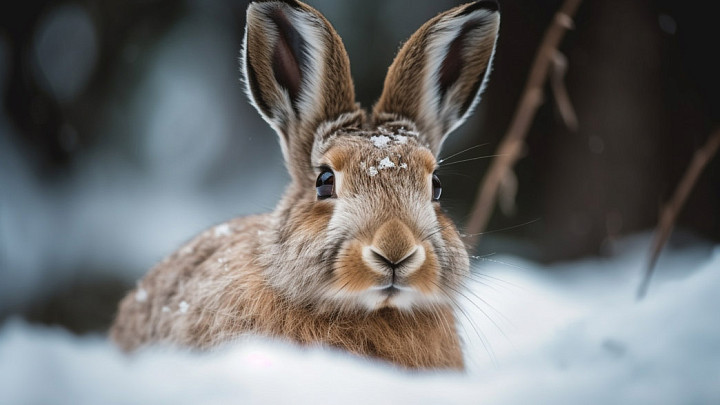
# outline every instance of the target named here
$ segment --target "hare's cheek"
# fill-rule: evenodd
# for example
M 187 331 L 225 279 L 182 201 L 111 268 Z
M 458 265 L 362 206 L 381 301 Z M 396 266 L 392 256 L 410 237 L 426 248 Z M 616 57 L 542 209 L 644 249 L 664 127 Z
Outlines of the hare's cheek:
M 333 271 L 334 279 L 334 286 L 338 291 L 346 293 L 357 293 L 365 291 L 372 287 L 383 283 L 383 277 L 365 265 L 362 259 L 362 244 L 357 241 L 351 242 L 339 252 Z
M 306 209 L 300 209 L 292 220 L 298 222 L 298 225 L 295 231 L 310 239 L 315 239 L 317 235 L 321 235 L 326 232 L 333 214 L 333 204 L 330 202 L 321 201 L 319 202 L 315 202 Z
M 439 275 L 440 269 L 438 259 L 430 243 L 426 242 L 422 244 L 425 249 L 425 260 L 421 266 L 407 277 L 407 282 L 409 286 L 424 294 L 431 295 L 437 293 L 439 288 Z
M 445 244 L 445 248 L 462 255 L 465 255 L 466 249 L 461 237 L 452 221 L 443 214 L 439 207 L 437 207 L 436 212 L 437 220 L 442 230 L 440 235 Z

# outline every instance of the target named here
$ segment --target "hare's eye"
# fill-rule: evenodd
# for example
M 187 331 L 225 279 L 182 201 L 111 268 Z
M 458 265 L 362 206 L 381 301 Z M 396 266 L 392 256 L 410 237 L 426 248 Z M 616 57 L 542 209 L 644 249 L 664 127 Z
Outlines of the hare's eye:
M 433 172 L 432 181 L 432 197 L 433 201 L 438 201 L 441 195 L 442 191 L 442 186 L 439 177 L 434 173 Z
M 321 172 L 316 181 L 316 188 L 318 199 L 325 199 L 334 196 L 334 174 L 330 168 L 324 167 L 321 170 Z

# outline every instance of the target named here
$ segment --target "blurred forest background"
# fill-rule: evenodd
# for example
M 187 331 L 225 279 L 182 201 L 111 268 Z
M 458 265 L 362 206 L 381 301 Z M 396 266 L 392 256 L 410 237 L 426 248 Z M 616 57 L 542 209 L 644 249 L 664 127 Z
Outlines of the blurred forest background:
M 103 331 L 110 323 L 118 300 L 151 266 L 201 230 L 232 217 L 271 210 L 288 180 L 275 135 L 246 101 L 237 63 L 248 1 L 204 0 L 53 1 L 30 0 L 0 4 L 0 320 L 19 315 L 33 321 L 61 325 L 76 332 Z M 575 24 L 560 46 L 569 66 L 565 81 L 580 124 L 575 132 L 564 126 L 549 91 L 528 134 L 526 153 L 515 168 L 519 185 L 514 213 L 496 210 L 476 253 L 506 253 L 546 263 L 608 253 L 607 243 L 622 236 L 654 228 L 662 202 L 668 200 L 694 153 L 720 121 L 720 66 L 712 1 L 585 0 L 576 15 Z M 443 151 L 444 157 L 478 144 L 488 144 L 460 155 L 469 158 L 493 154 L 513 115 L 539 42 L 560 4 L 558 0 L 501 0 L 502 27 L 490 83 L 474 116 L 450 137 Z M 368 109 L 379 96 L 385 73 L 401 42 L 429 18 L 462 2 L 443 0 L 316 0 L 308 2 L 328 17 L 344 40 L 351 62 L 358 100 Z M 679 218 L 675 244 L 690 243 L 696 237 L 720 241 L 720 159 L 715 159 L 704 172 Z M 481 159 L 449 166 L 440 173 L 444 186 L 443 205 L 461 227 L 467 219 L 478 185 L 491 160 Z

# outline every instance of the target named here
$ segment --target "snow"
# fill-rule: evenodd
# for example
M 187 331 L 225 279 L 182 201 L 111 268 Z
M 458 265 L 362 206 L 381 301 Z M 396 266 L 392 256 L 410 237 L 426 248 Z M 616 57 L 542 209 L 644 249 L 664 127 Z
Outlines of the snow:
M 148 294 L 146 290 L 142 288 L 138 288 L 136 293 L 135 296 L 135 300 L 138 302 L 143 302 L 147 301 L 148 295 Z
M 219 225 L 214 228 L 214 237 L 230 236 L 232 233 L 232 231 L 229 225 L 230 224 L 225 223 L 220 225 Z
M 384 148 L 390 144 L 391 142 L 395 142 L 397 144 L 406 144 L 407 142 L 408 136 L 418 136 L 418 132 L 408 131 L 403 128 L 398 130 L 399 134 L 396 134 L 383 127 L 378 127 L 377 131 L 381 133 L 380 135 L 375 135 L 370 137 L 371 142 L 378 148 Z
M 377 166 L 378 170 L 382 170 L 395 167 L 395 164 L 391 161 L 389 157 L 386 157 L 379 161 L 378 168 Z
M 392 139 L 387 136 L 383 135 L 378 135 L 380 136 L 371 136 L 370 140 L 373 143 L 375 147 L 379 148 L 383 148 L 388 145 L 388 144 L 391 140 Z
M 462 328 L 468 366 L 467 373 L 441 372 L 407 373 L 379 362 L 360 359 L 329 349 L 302 349 L 279 342 L 253 338 L 243 339 L 209 353 L 193 353 L 177 349 L 151 348 L 126 357 L 101 336 L 74 336 L 61 329 L 37 326 L 13 319 L 0 326 L 0 403 L 106 403 L 301 403 L 312 404 L 332 402 L 350 404 L 385 403 L 452 404 L 456 403 L 511 404 L 544 403 L 565 404 L 720 403 L 720 322 L 716 322 L 720 299 L 720 247 L 697 241 L 681 247 L 670 246 L 663 254 L 647 298 L 639 302 L 634 297 L 650 239 L 646 234 L 625 239 L 611 248 L 612 256 L 544 266 L 513 257 L 483 256 L 474 265 L 476 283 L 468 285 Z
M 380 170 L 384 170 L 396 167 L 395 163 L 391 161 L 389 156 L 378 161 L 378 166 L 371 166 L 367 169 L 367 173 L 372 177 L 378 174 Z M 365 162 L 361 162 L 361 168 L 365 168 Z M 405 163 L 405 169 L 407 166 Z

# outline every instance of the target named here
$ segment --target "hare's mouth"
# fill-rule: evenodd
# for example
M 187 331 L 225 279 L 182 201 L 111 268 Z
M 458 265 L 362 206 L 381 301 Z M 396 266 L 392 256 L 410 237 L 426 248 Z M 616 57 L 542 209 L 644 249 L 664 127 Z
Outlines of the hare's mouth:
M 369 287 L 352 295 L 357 300 L 360 305 L 369 310 L 376 310 L 384 308 L 395 308 L 409 311 L 415 308 L 422 307 L 427 305 L 432 306 L 436 304 L 444 302 L 441 294 L 434 293 L 420 290 L 410 285 L 396 282 L 382 283 L 384 284 L 374 285 Z
M 378 289 L 377 292 L 380 296 L 380 300 L 376 301 L 376 308 L 393 307 L 408 309 L 417 305 L 418 300 L 424 298 L 418 291 L 410 287 L 406 287 L 393 284 Z
M 399 289 L 393 286 L 391 286 L 381 290 L 382 293 L 388 295 L 386 296 L 391 297 L 396 293 L 400 291 Z
M 421 292 L 414 288 L 410 287 L 395 285 L 384 286 L 368 289 L 365 294 L 361 294 L 362 300 L 368 309 L 375 310 L 385 308 L 395 308 L 405 310 L 409 310 L 426 305 L 430 305 L 441 302 L 435 294 L 429 294 Z
M 378 291 L 380 294 L 386 296 L 386 301 L 388 301 L 388 305 L 391 299 L 401 291 L 396 287 L 392 285 L 390 285 L 390 286 L 382 288 Z
M 380 294 L 385 295 L 389 297 L 396 295 L 404 291 L 409 292 L 416 291 L 413 288 L 394 283 L 384 285 L 371 287 L 367 290 L 378 292 Z

